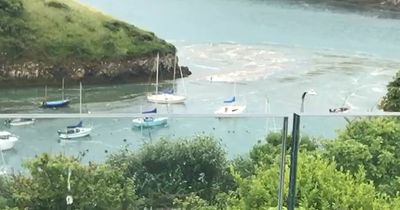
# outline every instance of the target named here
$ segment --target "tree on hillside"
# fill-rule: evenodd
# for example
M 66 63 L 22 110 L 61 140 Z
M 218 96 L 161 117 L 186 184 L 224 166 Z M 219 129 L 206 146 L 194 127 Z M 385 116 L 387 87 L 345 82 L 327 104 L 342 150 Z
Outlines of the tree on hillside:
M 382 109 L 385 111 L 397 112 L 400 111 L 400 72 L 398 72 L 395 76 L 393 80 L 387 85 L 387 92 L 385 96 L 383 98 L 379 106 Z
M 196 136 L 191 139 L 168 140 L 164 139 L 160 140 L 153 144 L 144 145 L 138 152 L 131 152 L 123 151 L 110 157 L 107 163 L 113 166 L 119 167 L 126 164 L 126 170 L 123 172 L 128 176 L 134 178 L 137 184 L 136 189 L 138 196 L 145 198 L 146 206 L 165 208 L 172 207 L 174 199 L 184 198 L 194 193 L 201 198 L 211 202 L 217 193 L 226 191 L 231 188 L 233 180 L 228 170 L 226 155 L 220 143 L 211 137 L 203 136 Z

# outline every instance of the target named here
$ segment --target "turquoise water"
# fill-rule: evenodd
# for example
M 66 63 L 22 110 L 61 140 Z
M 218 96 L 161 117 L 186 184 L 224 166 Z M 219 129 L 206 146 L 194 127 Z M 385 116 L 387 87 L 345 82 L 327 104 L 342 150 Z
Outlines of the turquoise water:
M 361 14 L 333 11 L 302 6 L 279 4 L 272 1 L 230 0 L 202 0 L 171 0 L 167 1 L 123 0 L 116 2 L 104 0 L 80 0 L 85 3 L 126 21 L 153 32 L 177 46 L 181 64 L 189 66 L 193 73 L 188 79 L 177 81 L 178 93 L 187 93 L 188 99 L 184 105 L 158 106 L 160 113 L 191 114 L 210 114 L 221 106 L 223 100 L 233 94 L 235 85 L 238 102 L 247 106 L 246 113 L 269 113 L 289 115 L 300 110 L 301 96 L 304 91 L 313 89 L 319 94 L 305 99 L 305 112 L 328 114 L 328 109 L 345 104 L 351 106 L 354 114 L 370 111 L 380 113 L 376 106 L 386 91 L 386 84 L 400 68 L 400 19 L 378 19 L 375 14 Z M 168 127 L 143 131 L 130 129 L 130 118 L 87 120 L 94 127 L 93 134 L 87 141 L 59 142 L 55 132 L 68 124 L 74 124 L 77 120 L 62 119 L 56 120 L 40 120 L 32 127 L 8 129 L 21 137 L 14 150 L 5 152 L 6 161 L 9 165 L 18 167 L 22 160 L 44 151 L 74 154 L 90 149 L 85 160 L 102 160 L 106 154 L 105 150 L 114 151 L 129 143 L 135 148 L 144 143 L 162 136 L 170 137 L 210 134 L 220 138 L 231 156 L 244 153 L 269 131 L 274 130 L 282 124 L 282 119 L 255 119 L 219 120 L 214 118 L 200 119 L 173 119 Z M 84 111 L 92 113 L 135 113 L 155 106 L 146 101 L 146 94 L 156 89 L 148 83 L 107 86 L 84 86 Z M 66 96 L 72 99 L 70 108 L 55 110 L 42 110 L 37 106 L 43 98 L 45 88 L 0 89 L 0 113 L 75 113 L 79 111 L 79 92 L 77 86 L 66 84 Z M 345 126 L 343 118 L 309 118 L 304 121 L 304 130 L 314 135 L 333 137 L 336 129 Z M 61 98 L 60 88 L 54 87 L 48 90 L 50 98 Z M 164 82 L 162 86 L 171 86 L 172 82 Z

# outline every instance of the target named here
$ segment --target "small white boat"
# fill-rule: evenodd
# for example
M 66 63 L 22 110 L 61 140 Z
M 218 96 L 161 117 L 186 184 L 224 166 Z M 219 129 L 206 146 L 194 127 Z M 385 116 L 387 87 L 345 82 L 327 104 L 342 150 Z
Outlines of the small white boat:
M 14 144 L 18 141 L 18 137 L 14 135 L 9 132 L 5 131 L 0 131 L 0 150 L 7 150 L 11 149 L 16 145 Z
M 346 113 L 350 111 L 351 109 L 351 107 L 344 106 L 342 107 L 335 108 L 329 109 L 330 114 L 331 113 Z
M 223 106 L 214 112 L 215 114 L 228 115 L 239 114 L 243 113 L 246 108 L 246 106 L 234 105 L 226 105 L 228 106 Z
M 226 105 L 221 107 L 213 113 L 223 115 L 229 115 L 240 114 L 244 112 L 246 108 L 246 106 L 244 105 L 236 105 L 232 104 L 234 105 Z M 234 103 L 236 100 L 235 96 L 234 96 L 229 99 L 225 100 L 224 103 Z
M 147 96 L 147 98 L 149 102 L 165 104 L 169 104 L 184 103 L 186 99 L 186 97 L 184 96 L 170 94 L 166 94 L 164 93 L 162 94 L 156 94 Z
M 9 125 L 12 126 L 22 126 L 34 124 L 35 120 L 36 119 L 28 118 L 16 118 L 18 119 L 14 119 L 10 121 L 9 120 Z
M 59 130 L 57 131 L 60 139 L 68 139 L 79 138 L 84 137 L 90 135 L 92 128 L 87 128 L 83 127 L 82 122 L 81 120 L 77 125 L 71 126 L 66 126 L 68 127 L 64 130 L 63 131 Z
M 168 118 L 166 117 L 160 117 L 144 116 L 146 117 L 137 118 L 132 120 L 132 123 L 133 127 L 141 128 L 145 128 L 159 126 L 167 124 L 168 120 Z M 154 108 L 154 109 L 147 111 L 142 112 L 142 114 L 153 114 L 157 113 L 157 108 Z

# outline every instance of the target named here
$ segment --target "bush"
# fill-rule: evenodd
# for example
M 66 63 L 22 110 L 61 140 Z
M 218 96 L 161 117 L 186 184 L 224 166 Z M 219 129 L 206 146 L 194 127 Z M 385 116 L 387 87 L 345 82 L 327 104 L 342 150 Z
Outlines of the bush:
M 134 177 L 137 183 L 142 183 L 137 186 L 137 193 L 139 197 L 144 197 L 147 205 L 155 207 L 172 207 L 174 199 L 182 199 L 194 193 L 206 201 L 213 201 L 217 193 L 227 191 L 232 188 L 232 178 L 227 169 L 227 162 L 224 151 L 219 143 L 211 137 L 197 136 L 192 139 L 187 139 L 169 140 L 163 139 L 153 144 L 147 144 L 137 152 L 130 152 L 122 151 L 118 154 L 111 155 L 107 163 L 114 167 L 126 168 L 123 172 L 130 177 Z

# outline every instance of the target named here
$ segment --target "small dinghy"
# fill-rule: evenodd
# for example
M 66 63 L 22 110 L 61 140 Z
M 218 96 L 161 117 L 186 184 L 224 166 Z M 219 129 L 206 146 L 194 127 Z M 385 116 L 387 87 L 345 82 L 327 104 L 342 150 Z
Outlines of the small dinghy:
M 159 117 L 145 116 L 145 117 L 133 119 L 132 121 L 133 127 L 142 128 L 146 128 L 164 125 L 167 124 L 168 120 L 168 118 L 166 117 Z M 142 112 L 142 114 L 153 114 L 157 113 L 157 109 L 155 107 L 153 110 L 147 111 Z
M 329 109 L 330 114 L 331 113 L 348 113 L 346 112 L 350 111 L 350 107 L 337 107 L 339 108 L 335 108 Z
M 16 118 L 18 119 L 9 120 L 7 123 L 11 126 L 20 126 L 31 125 L 35 123 L 35 119 L 29 118 Z

